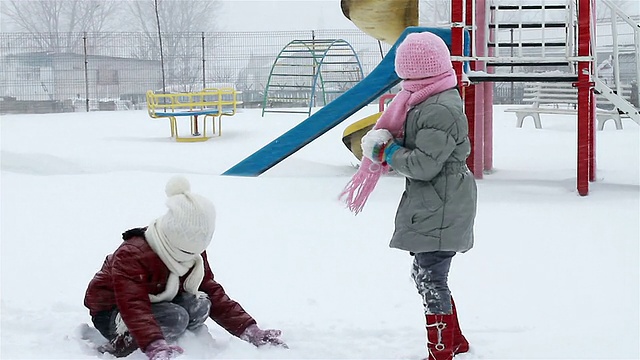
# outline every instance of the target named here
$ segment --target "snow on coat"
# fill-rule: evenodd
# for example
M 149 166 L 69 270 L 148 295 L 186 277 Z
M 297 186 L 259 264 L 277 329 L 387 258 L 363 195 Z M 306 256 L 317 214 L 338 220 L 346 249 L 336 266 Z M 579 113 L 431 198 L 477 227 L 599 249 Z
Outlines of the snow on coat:
M 147 345 L 156 340 L 164 338 L 161 330 L 153 315 L 149 294 L 157 294 L 164 291 L 169 274 L 169 270 L 158 256 L 151 248 L 143 236 L 135 236 L 124 241 L 114 253 L 107 256 L 101 268 L 90 282 L 85 295 L 84 304 L 90 311 L 90 315 L 94 316 L 103 311 L 111 311 L 117 307 L 131 334 L 141 349 L 145 349 Z M 199 290 L 207 294 L 211 300 L 210 318 L 236 337 L 240 336 L 246 328 L 256 322 L 237 302 L 229 298 L 220 284 L 215 281 L 205 251 L 201 254 L 204 260 L 205 274 Z M 189 272 L 180 278 L 180 292 L 184 291 L 182 285 Z
M 476 212 L 477 194 L 476 184 L 473 175 L 466 166 L 466 160 L 471 150 L 468 135 L 468 124 L 457 89 L 451 89 L 432 96 L 409 111 L 405 125 L 405 131 L 402 148 L 394 153 L 389 164 L 397 172 L 406 177 L 406 186 L 395 218 L 395 231 L 389 246 L 412 252 L 450 251 L 465 252 L 473 247 L 473 226 Z

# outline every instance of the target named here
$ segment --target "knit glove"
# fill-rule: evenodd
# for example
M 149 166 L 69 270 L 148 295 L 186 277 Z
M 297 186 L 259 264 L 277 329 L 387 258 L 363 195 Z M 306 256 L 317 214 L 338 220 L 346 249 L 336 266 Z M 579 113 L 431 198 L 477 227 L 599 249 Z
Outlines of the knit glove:
M 248 327 L 240 336 L 241 339 L 250 343 L 258 347 L 269 344 L 269 345 L 278 346 L 285 348 L 289 347 L 279 338 L 281 334 L 280 330 L 269 329 L 265 330 L 260 329 L 257 325 L 253 324 Z
M 385 160 L 385 151 L 388 145 L 393 143 L 393 136 L 387 129 L 373 129 L 363 136 L 361 143 L 362 155 L 375 163 L 383 163 Z
M 159 339 L 154 341 L 146 347 L 144 352 L 150 360 L 169 360 L 174 358 L 183 353 L 184 351 L 180 346 L 174 345 L 170 345 L 163 339 Z

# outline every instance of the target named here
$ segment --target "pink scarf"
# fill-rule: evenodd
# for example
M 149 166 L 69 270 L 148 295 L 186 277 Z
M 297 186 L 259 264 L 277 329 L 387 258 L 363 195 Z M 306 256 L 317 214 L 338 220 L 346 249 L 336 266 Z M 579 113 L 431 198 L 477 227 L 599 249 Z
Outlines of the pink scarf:
M 454 69 L 450 70 L 438 76 L 421 79 L 406 79 L 401 82 L 401 90 L 395 97 L 376 123 L 373 129 L 387 129 L 397 140 L 404 136 L 404 126 L 408 112 L 413 106 L 422 102 L 433 95 L 455 87 L 458 84 Z M 343 200 L 350 211 L 357 215 L 363 208 L 369 196 L 374 189 L 381 175 L 386 174 L 389 170 L 389 165 L 385 163 L 381 164 L 375 163 L 363 156 L 359 169 L 342 191 L 339 198 Z

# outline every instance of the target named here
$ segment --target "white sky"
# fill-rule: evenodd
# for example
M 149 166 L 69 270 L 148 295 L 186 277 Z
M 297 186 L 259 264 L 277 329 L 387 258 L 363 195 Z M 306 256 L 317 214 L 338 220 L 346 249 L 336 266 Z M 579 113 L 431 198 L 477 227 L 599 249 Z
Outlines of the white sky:
M 348 19 L 343 16 L 340 7 L 340 0 L 220 0 L 223 4 L 223 15 L 211 20 L 220 22 L 222 31 L 263 31 L 327 29 L 357 29 Z M 640 0 L 626 0 L 624 9 L 629 15 L 636 16 L 640 13 Z M 0 31 L 10 31 L 14 28 L 10 20 L 0 16 Z M 432 0 L 421 0 L 423 2 Z
M 255 31 L 278 30 L 345 29 L 357 29 L 342 13 L 340 6 L 340 0 L 291 0 L 287 1 L 257 0 L 250 1 L 240 0 L 223 0 L 223 8 L 222 29 L 228 31 Z
M 221 0 L 223 15 L 215 17 L 212 21 L 220 21 L 220 30 L 227 31 L 309 30 L 314 29 L 358 29 L 341 13 L 340 0 L 284 0 L 280 1 L 266 0 Z M 11 20 L 0 14 L 0 31 L 12 31 L 14 26 Z

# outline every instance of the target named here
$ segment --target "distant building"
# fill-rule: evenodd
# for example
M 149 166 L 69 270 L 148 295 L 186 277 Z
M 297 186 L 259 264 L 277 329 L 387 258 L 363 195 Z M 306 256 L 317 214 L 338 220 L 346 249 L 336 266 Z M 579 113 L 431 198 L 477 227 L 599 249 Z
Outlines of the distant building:
M 30 52 L 8 55 L 0 58 L 0 97 L 11 97 L 17 100 L 62 100 L 78 98 L 103 99 L 138 98 L 143 99 L 147 90 L 160 88 L 162 83 L 161 66 L 160 61 L 93 55 L 88 55 L 85 60 L 84 54 L 66 53 Z M 85 76 L 89 79 L 85 83 Z

